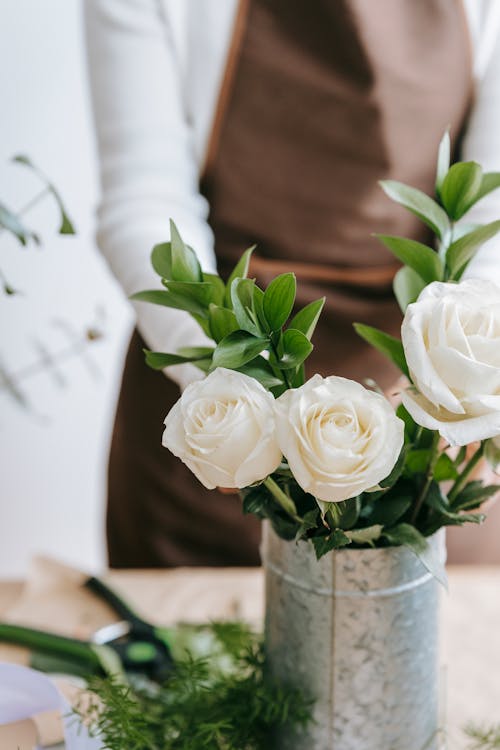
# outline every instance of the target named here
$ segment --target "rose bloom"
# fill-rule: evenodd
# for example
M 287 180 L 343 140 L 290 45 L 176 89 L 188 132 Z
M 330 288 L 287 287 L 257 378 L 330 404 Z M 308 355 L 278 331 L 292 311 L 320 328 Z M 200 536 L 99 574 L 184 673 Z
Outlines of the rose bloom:
M 218 487 L 242 488 L 265 478 L 277 468 L 282 458 L 275 432 L 274 398 L 258 381 L 251 377 L 223 368 L 218 368 L 202 380 L 190 384 L 166 417 L 162 444 L 183 461 L 207 489 Z
M 408 306 L 402 326 L 402 341 L 410 373 L 414 386 L 402 394 L 403 403 L 415 421 L 422 426 L 436 431 L 452 445 L 462 445 L 496 436 L 500 433 L 500 288 L 491 282 L 477 279 L 470 279 L 459 283 L 433 282 L 424 289 L 416 302 Z
M 365 388 L 357 382 L 334 376 L 325 378 L 316 375 L 300 388 L 286 392 L 276 400 L 277 430 L 280 447 L 298 484 L 320 501 L 328 503 L 342 501 L 374 488 L 391 473 L 402 448 L 404 437 L 404 424 L 395 414 L 388 401 L 381 395 Z

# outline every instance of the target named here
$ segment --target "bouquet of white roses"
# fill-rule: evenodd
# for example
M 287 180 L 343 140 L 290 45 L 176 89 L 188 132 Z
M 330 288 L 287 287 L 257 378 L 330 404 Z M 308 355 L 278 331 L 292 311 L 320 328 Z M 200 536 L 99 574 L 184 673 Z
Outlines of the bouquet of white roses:
M 401 340 L 369 326 L 354 324 L 359 335 L 393 361 L 407 379 L 396 411 L 380 391 L 337 376 L 306 378 L 304 364 L 313 348 L 311 339 L 325 300 L 321 298 L 294 312 L 296 281 L 292 272 L 277 276 L 264 291 L 247 275 L 252 248 L 244 253 L 227 282 L 202 271 L 194 251 L 184 243 L 172 222 L 170 241 L 154 247 L 151 261 L 165 289 L 136 293 L 133 298 L 187 311 L 215 343 L 211 347 L 183 349 L 173 354 L 146 351 L 146 362 L 156 370 L 184 362 L 194 363 L 207 377 L 188 386 L 165 420 L 164 445 L 183 461 L 206 488 L 225 487 L 240 488 L 244 511 L 269 520 L 278 535 L 289 540 L 311 540 L 319 558 L 332 549 L 343 547 L 408 545 L 429 565 L 427 537 L 443 526 L 483 521 L 483 514 L 473 513 L 498 487 L 470 479 L 471 471 L 484 455 L 496 466 L 500 456 L 500 288 L 486 280 L 461 280 L 464 272 L 480 245 L 500 231 L 500 220 L 481 226 L 455 224 L 480 198 L 500 186 L 500 174 L 485 173 L 476 162 L 449 164 L 449 135 L 444 136 L 439 152 L 435 199 L 411 187 L 393 181 L 380 183 L 388 196 L 419 217 L 436 235 L 436 249 L 413 240 L 391 236 L 378 237 L 403 265 L 394 278 L 394 291 L 403 313 Z M 478 443 L 471 456 L 466 446 Z

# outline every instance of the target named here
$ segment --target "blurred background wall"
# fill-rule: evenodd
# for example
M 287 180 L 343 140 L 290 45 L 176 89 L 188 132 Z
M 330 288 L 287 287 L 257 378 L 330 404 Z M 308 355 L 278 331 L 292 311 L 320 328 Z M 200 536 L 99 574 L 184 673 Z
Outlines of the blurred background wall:
M 0 269 L 19 293 L 9 298 L 0 292 L 0 363 L 21 389 L 30 407 L 24 409 L 1 389 L 0 399 L 0 577 L 22 576 L 32 555 L 41 551 L 86 568 L 98 569 L 105 561 L 103 520 L 106 453 L 119 378 L 121 359 L 131 325 L 131 312 L 96 250 L 93 238 L 93 217 L 97 196 L 97 176 L 88 94 L 86 85 L 80 0 L 2 0 L 0 30 L 0 201 L 18 210 L 40 190 L 40 183 L 23 167 L 9 164 L 10 157 L 23 152 L 48 173 L 61 192 L 78 232 L 76 237 L 57 236 L 57 208 L 47 199 L 25 215 L 26 223 L 40 231 L 44 241 L 42 249 L 22 247 L 4 233 L 0 234 Z M 68 349 L 87 327 L 96 325 L 104 331 L 104 339 L 85 348 L 85 356 L 71 356 L 52 369 L 36 372 L 42 346 L 53 355 Z

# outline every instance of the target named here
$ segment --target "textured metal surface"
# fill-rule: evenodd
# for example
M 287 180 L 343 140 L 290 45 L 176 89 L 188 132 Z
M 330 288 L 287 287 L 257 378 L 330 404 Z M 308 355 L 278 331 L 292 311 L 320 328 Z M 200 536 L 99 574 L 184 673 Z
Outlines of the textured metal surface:
M 262 546 L 263 560 L 266 571 L 266 647 L 271 669 L 279 678 L 304 690 L 315 699 L 314 723 L 302 737 L 280 736 L 274 750 L 419 750 L 438 750 L 438 624 L 439 584 L 428 573 L 413 553 L 403 547 L 362 550 L 342 550 L 328 554 L 318 562 L 311 544 L 283 542 L 266 526 Z M 430 541 L 444 556 L 444 536 L 439 532 Z

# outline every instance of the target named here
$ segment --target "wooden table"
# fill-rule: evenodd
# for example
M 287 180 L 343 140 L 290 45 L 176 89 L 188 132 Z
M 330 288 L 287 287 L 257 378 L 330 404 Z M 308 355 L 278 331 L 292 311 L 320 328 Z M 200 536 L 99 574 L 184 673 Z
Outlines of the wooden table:
M 449 568 L 449 594 L 444 594 L 442 611 L 443 657 L 443 701 L 446 705 L 446 722 L 449 729 L 449 750 L 461 750 L 468 745 L 460 729 L 469 721 L 500 724 L 500 567 L 457 567 Z M 113 571 L 105 577 L 118 590 L 146 617 L 157 623 L 169 624 L 178 621 L 200 622 L 211 619 L 240 618 L 257 624 L 261 623 L 263 614 L 263 575 L 260 569 L 183 569 L 167 571 Z M 60 620 L 61 607 L 66 606 L 54 588 L 52 599 L 46 586 L 32 587 L 30 607 L 38 608 L 38 624 L 42 626 L 44 617 Z M 23 596 L 14 604 L 22 589 L 21 583 L 0 583 L 0 617 L 14 606 L 23 611 Z M 81 607 L 80 621 L 89 623 L 89 611 Z M 72 622 L 78 631 L 79 622 Z

